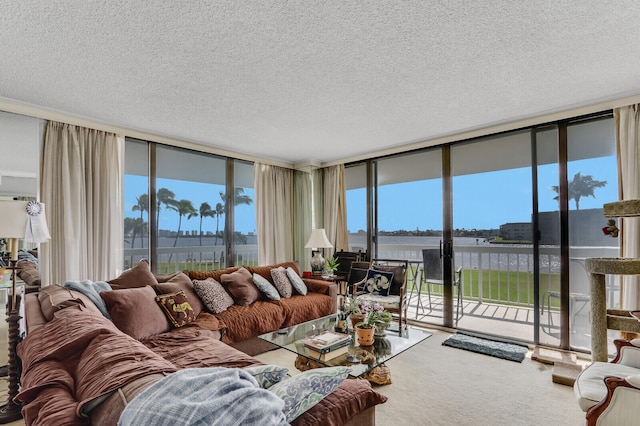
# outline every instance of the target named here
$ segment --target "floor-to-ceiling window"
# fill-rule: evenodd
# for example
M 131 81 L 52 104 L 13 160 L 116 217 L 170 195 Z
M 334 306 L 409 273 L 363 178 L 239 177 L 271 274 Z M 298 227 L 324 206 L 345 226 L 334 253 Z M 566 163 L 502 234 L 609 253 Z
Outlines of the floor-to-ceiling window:
M 533 327 L 516 327 L 531 321 L 530 308 L 533 304 L 533 269 L 531 217 L 532 213 L 531 141 L 529 131 L 523 131 L 485 138 L 451 146 L 451 162 L 453 213 L 453 246 L 455 267 L 462 267 L 462 286 L 465 314 L 457 324 L 461 328 L 492 334 L 499 330 L 501 335 L 528 340 L 533 339 Z
M 347 225 L 349 244 L 349 250 L 356 252 L 360 251 L 364 252 L 367 251 L 368 244 L 367 237 L 367 215 L 369 207 L 367 201 L 367 165 L 363 163 L 345 168 L 346 203 L 347 211 Z
M 246 262 L 254 262 L 257 258 L 253 185 L 253 164 L 199 152 L 134 140 L 126 140 L 125 193 L 125 262 L 129 266 L 143 258 L 156 259 L 152 267 L 156 273 L 163 274 L 186 269 L 217 269 Z M 227 161 L 232 161 L 234 173 L 228 178 Z
M 368 188 L 364 163 L 352 164 L 347 170 L 347 218 L 351 234 L 350 245 L 355 245 L 359 234 L 372 247 L 374 256 L 418 261 L 420 250 L 433 248 L 450 257 L 452 265 L 441 265 L 445 271 L 451 267 L 451 279 L 443 285 L 410 285 L 412 296 L 408 315 L 419 321 L 456 326 L 463 329 L 567 348 L 589 349 L 589 300 L 584 259 L 588 257 L 616 257 L 618 242 L 601 231 L 607 222 L 602 214 L 602 204 L 617 200 L 617 177 L 611 114 L 605 113 L 455 143 L 405 154 L 366 160 L 372 175 Z M 615 306 L 619 298 L 619 286 L 615 278 L 609 278 L 608 306 Z M 434 241 L 402 240 L 425 233 L 433 237 Z M 426 288 L 432 297 L 429 312 L 424 314 Z M 461 308 L 457 303 L 458 287 L 464 296 Z M 371 218 L 368 229 L 353 224 L 364 224 L 368 213 Z M 456 323 L 458 308 L 464 313 Z M 560 208 L 562 192 L 566 207 Z M 349 204 L 352 199 L 357 200 L 357 208 Z M 449 238 L 453 245 L 452 253 L 448 249 Z M 443 291 L 448 286 L 456 287 L 450 292 Z M 421 273 L 428 276 L 424 263 Z M 366 199 L 371 205 L 361 206 Z M 353 228 L 360 231 L 353 237 Z M 422 299 L 414 293 L 420 290 Z

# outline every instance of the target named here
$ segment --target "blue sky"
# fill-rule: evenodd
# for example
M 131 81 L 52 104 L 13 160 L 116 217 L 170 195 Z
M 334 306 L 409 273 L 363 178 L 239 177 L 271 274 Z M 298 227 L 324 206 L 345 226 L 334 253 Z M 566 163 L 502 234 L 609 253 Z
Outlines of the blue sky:
M 515 169 L 453 177 L 454 228 L 477 229 L 494 229 L 507 222 L 529 222 L 531 217 L 531 172 L 529 168 Z M 411 230 L 442 229 L 441 179 L 429 180 L 388 185 L 379 187 L 379 229 L 387 231 L 401 229 Z M 568 168 L 569 180 L 577 172 L 591 176 L 596 180 L 609 182 L 606 186 L 595 190 L 596 198 L 587 197 L 580 200 L 580 209 L 601 208 L 603 203 L 617 200 L 617 177 L 615 157 L 598 158 L 571 162 Z M 196 211 L 205 200 L 214 208 L 217 202 L 221 202 L 219 192 L 224 190 L 223 185 L 217 185 L 175 180 L 158 179 L 158 188 L 166 187 L 176 193 L 176 200 L 185 199 L 191 200 Z M 553 164 L 539 168 L 539 211 L 552 211 L 558 209 L 558 204 L 553 198 L 556 194 L 550 188 L 557 183 L 557 165 Z M 347 227 L 351 233 L 366 228 L 365 189 L 347 191 Z M 125 215 L 129 217 L 139 217 L 139 213 L 131 210 L 139 195 L 147 192 L 146 177 L 125 175 Z M 256 232 L 255 205 L 236 206 L 236 230 L 243 233 Z M 178 229 L 178 213 L 164 210 L 160 214 L 160 229 Z M 183 218 L 182 231 L 198 230 L 200 218 L 187 219 Z M 203 230 L 214 232 L 216 228 L 216 218 L 204 218 Z M 246 189 L 245 193 L 253 198 L 253 189 Z M 575 203 L 571 200 L 569 209 L 575 209 Z M 223 218 L 220 218 L 220 230 L 223 226 Z

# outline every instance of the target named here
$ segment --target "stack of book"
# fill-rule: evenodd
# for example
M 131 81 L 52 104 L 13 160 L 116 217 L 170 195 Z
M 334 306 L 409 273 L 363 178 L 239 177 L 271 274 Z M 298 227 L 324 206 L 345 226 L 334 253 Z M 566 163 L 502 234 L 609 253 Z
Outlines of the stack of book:
M 353 338 L 348 334 L 341 333 L 330 331 L 325 331 L 318 335 L 309 337 L 302 340 L 303 343 L 306 348 L 310 358 L 322 361 L 327 361 L 348 352 L 348 348 Z

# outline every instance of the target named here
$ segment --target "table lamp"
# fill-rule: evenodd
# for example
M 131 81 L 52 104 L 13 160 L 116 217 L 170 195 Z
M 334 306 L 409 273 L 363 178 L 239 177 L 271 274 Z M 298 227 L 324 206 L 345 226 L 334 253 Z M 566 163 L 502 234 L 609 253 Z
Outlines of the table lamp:
M 310 238 L 304 248 L 311 248 L 313 255 L 310 262 L 312 271 L 312 273 L 317 275 L 322 273 L 325 265 L 325 261 L 319 249 L 324 248 L 332 248 L 333 246 L 328 239 L 324 228 L 317 229 L 313 229 Z
M 11 254 L 10 265 L 8 269 L 12 270 L 12 276 L 11 297 L 8 302 L 7 311 L 9 356 L 8 363 L 8 400 L 6 404 L 0 407 L 0 424 L 12 422 L 21 418 L 20 407 L 12 401 L 18 393 L 19 383 L 16 349 L 19 338 L 19 322 L 20 318 L 16 286 L 16 265 L 18 261 L 18 244 L 20 239 L 30 242 L 46 242 L 50 237 L 44 213 L 44 204 L 34 201 L 0 200 L 0 237 L 7 239 Z

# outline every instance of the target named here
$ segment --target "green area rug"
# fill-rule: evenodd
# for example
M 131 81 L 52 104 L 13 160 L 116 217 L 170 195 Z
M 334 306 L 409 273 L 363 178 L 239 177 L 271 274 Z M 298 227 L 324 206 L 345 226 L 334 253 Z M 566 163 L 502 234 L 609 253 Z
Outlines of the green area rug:
M 456 333 L 444 341 L 442 345 L 448 346 L 461 349 L 484 354 L 500 358 L 518 362 L 522 362 L 528 350 L 527 346 L 493 340 L 464 334 L 460 333 Z

